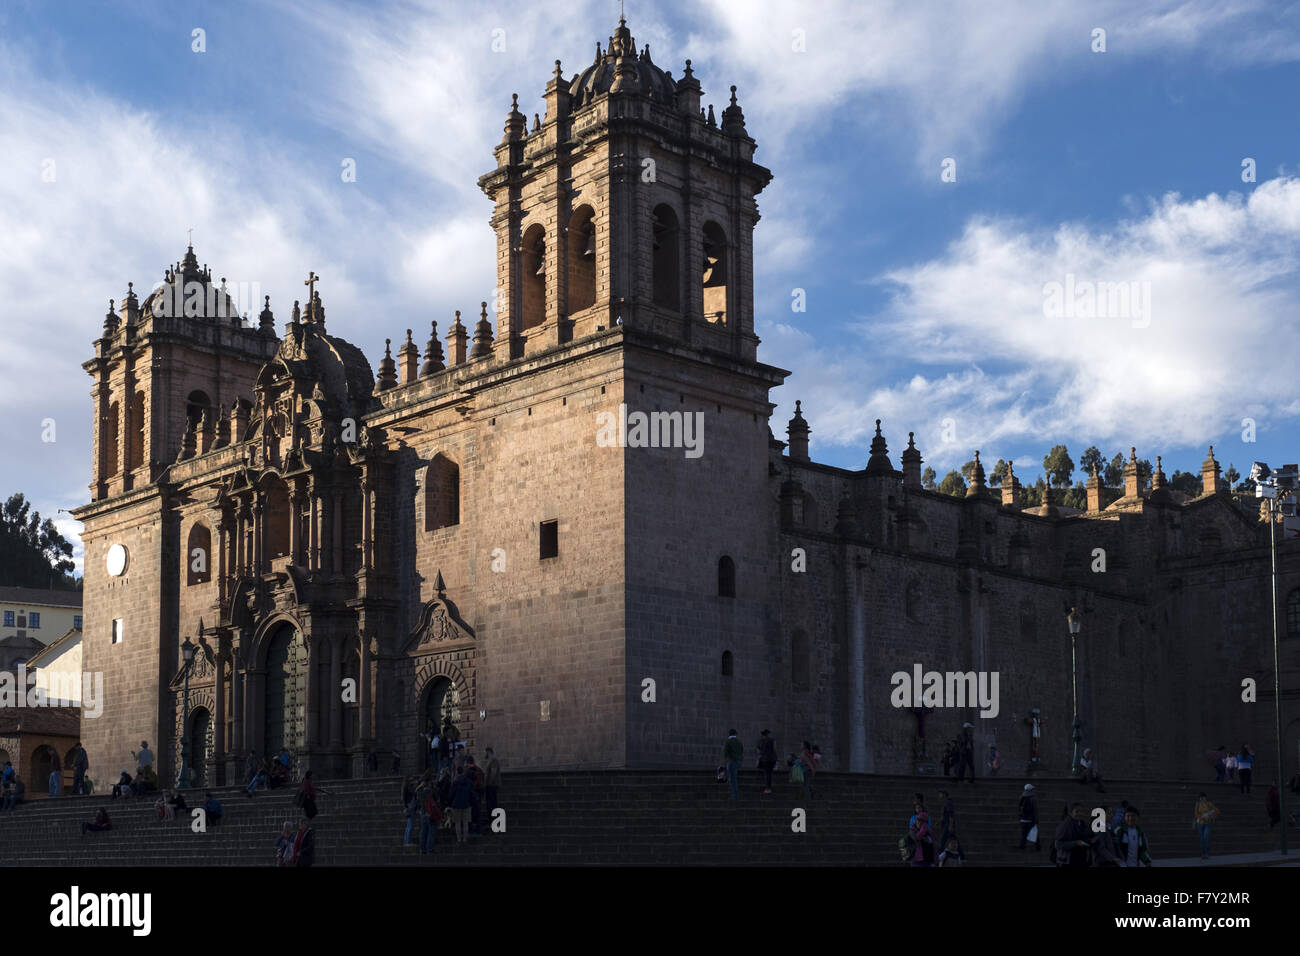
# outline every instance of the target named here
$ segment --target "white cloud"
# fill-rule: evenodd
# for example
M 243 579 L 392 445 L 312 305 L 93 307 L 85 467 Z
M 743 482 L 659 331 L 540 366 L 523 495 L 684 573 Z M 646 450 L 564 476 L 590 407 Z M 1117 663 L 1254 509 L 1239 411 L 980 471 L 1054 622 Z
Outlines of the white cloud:
M 887 355 L 825 350 L 774 326 L 763 334 L 786 350 L 800 386 L 800 397 L 816 433 L 831 444 L 863 444 L 875 416 L 887 419 L 892 446 L 899 446 L 903 424 L 925 437 L 928 450 L 945 464 L 961 463 L 981 444 L 991 459 L 997 452 L 992 443 L 1032 441 L 1045 447 L 1075 435 L 1109 446 L 1202 447 L 1218 435 L 1236 432 L 1244 416 L 1275 422 L 1300 396 L 1300 385 L 1278 352 L 1300 326 L 1300 178 L 1264 182 L 1249 196 L 1164 197 L 1149 204 L 1146 215 L 1099 229 L 1073 223 L 1038 231 L 1009 221 L 973 220 L 941 257 L 880 276 L 893 290 L 889 307 L 860 327 L 865 341 L 889 343 Z M 1044 314 L 1044 285 L 1071 276 L 1077 281 L 1150 283 L 1150 325 L 1132 317 L 1049 317 Z M 882 382 L 902 358 L 936 372 Z M 937 448 L 943 418 L 955 418 L 960 449 Z M 873 390 L 859 384 L 875 378 Z

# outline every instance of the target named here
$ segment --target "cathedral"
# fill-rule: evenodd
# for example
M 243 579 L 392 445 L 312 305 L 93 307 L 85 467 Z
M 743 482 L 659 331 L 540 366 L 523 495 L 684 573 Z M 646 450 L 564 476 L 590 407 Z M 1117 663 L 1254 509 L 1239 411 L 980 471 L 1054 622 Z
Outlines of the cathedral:
M 1067 614 L 1076 608 L 1078 709 L 1084 738 L 1112 777 L 1200 774 L 1206 748 L 1252 742 L 1267 765 L 1273 738 L 1268 526 L 1235 505 L 1210 449 L 1196 497 L 1171 490 L 1159 467 L 1147 482 L 1133 453 L 1121 489 L 1089 480 L 1086 510 L 1066 509 L 1049 486 L 1043 505 L 1026 509 L 1014 474 L 993 490 L 978 460 L 964 499 L 923 488 L 921 451 L 910 436 L 895 460 L 880 421 L 858 471 L 813 462 L 802 405 L 774 437 L 772 393 L 790 373 L 761 361 L 754 328 L 753 233 L 770 171 L 759 164 L 735 89 L 716 114 L 688 60 L 677 76 L 655 64 L 622 20 L 590 65 L 567 80 L 557 60 L 532 125 L 514 102 L 481 189 L 491 201 L 498 262 L 495 324 L 486 304 L 392 339 L 378 365 L 326 327 L 327 288 L 310 272 L 305 296 L 279 325 L 269 305 L 250 323 L 190 247 L 143 299 L 129 284 L 83 366 L 93 380 L 94 432 L 90 502 L 75 512 L 85 526 L 84 669 L 103 673 L 103 716 L 81 722 L 92 766 L 116 769 L 143 738 L 158 748 L 164 778 L 177 776 L 184 741 L 195 784 L 236 783 L 248 754 L 288 749 L 319 776 L 361 776 L 371 755 L 418 769 L 429 760 L 424 734 L 450 718 L 473 749 L 493 746 L 507 769 L 714 768 L 729 727 L 747 740 L 770 728 L 783 755 L 807 739 L 820 745 L 829 770 L 911 774 L 968 721 L 980 749 L 996 743 L 1016 771 L 1030 754 L 1035 710 L 1044 773 L 1069 771 L 1074 679 Z M 891 675 L 923 671 L 997 673 L 998 706 L 895 706 Z M 1279 553 L 1282 703 L 1300 717 L 1300 552 L 1289 542 Z M 1299 718 L 1285 725 L 1286 760 L 1296 761 Z M 1242 680 L 1258 682 L 1258 701 L 1243 701 Z

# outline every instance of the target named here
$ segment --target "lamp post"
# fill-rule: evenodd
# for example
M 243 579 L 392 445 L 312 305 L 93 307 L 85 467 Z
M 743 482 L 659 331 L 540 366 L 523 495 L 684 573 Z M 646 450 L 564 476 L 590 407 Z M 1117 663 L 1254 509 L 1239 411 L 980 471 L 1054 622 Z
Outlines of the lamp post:
M 1077 636 L 1080 632 L 1081 620 L 1076 609 L 1072 607 L 1067 617 L 1068 628 L 1071 639 L 1073 716 L 1072 731 L 1073 754 L 1071 768 L 1071 775 L 1075 777 L 1079 776 L 1081 769 L 1080 761 L 1082 735 L 1078 704 L 1077 685 Z
M 1279 473 L 1274 473 L 1264 462 L 1254 462 L 1249 476 L 1255 483 L 1256 497 L 1265 499 L 1267 503 L 1270 545 L 1271 577 L 1270 581 L 1274 675 L 1275 751 L 1280 804 L 1284 807 L 1285 803 L 1282 794 L 1284 768 L 1282 746 L 1278 619 L 1277 555 L 1275 526 L 1278 491 L 1282 490 L 1293 513 L 1295 506 L 1294 494 L 1297 487 L 1297 476 L 1293 466 L 1283 466 Z M 1283 814 L 1283 824 L 1280 828 L 1280 853 L 1287 856 L 1286 814 Z
M 188 716 L 189 706 L 189 682 L 190 674 L 197 647 L 187 636 L 181 648 L 181 654 L 183 659 L 184 673 L 183 715 L 181 745 L 181 761 L 177 784 L 178 790 L 187 786 L 189 755 Z

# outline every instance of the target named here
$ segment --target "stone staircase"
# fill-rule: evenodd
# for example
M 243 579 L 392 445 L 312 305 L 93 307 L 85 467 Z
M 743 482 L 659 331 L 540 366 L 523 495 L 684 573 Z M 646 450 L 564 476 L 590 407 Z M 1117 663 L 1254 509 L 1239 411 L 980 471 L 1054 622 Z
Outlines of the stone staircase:
M 432 859 L 401 845 L 405 822 L 400 806 L 400 777 L 325 781 L 316 819 L 316 864 L 355 866 L 441 864 L 468 865 L 899 865 L 897 842 L 905 830 L 914 791 L 922 791 L 937 818 L 939 787 L 952 791 L 968 866 L 1046 865 L 1048 845 L 1066 800 L 1113 807 L 1123 798 L 1139 807 L 1154 858 L 1198 857 L 1199 847 L 1191 819 L 1196 792 L 1204 788 L 1223 812 L 1212 833 L 1215 853 L 1276 850 L 1278 830 L 1266 827 L 1262 788 L 1247 796 L 1225 785 L 1173 782 L 1108 781 L 1105 796 L 1065 779 L 1037 779 L 1044 847 L 1041 853 L 1018 852 L 1017 802 L 1024 779 L 983 777 L 974 786 L 934 777 L 821 774 L 815 799 L 804 802 L 800 787 L 780 778 L 772 795 L 762 795 L 757 771 L 741 771 L 742 798 L 733 803 L 711 774 L 675 771 L 507 772 L 501 794 L 508 831 L 474 837 L 462 848 L 443 830 Z M 225 808 L 225 821 L 201 834 L 192 833 L 188 817 L 163 824 L 155 819 L 151 798 L 112 801 L 101 795 L 40 800 L 0 816 L 0 864 L 12 866 L 261 866 L 273 863 L 275 839 L 284 820 L 298 821 L 293 791 L 260 791 L 250 800 L 239 787 L 214 789 Z M 81 837 L 80 827 L 101 805 L 109 811 L 114 829 Z M 792 808 L 807 809 L 807 833 L 791 832 Z M 1300 856 L 1300 830 L 1291 829 L 1296 852 Z

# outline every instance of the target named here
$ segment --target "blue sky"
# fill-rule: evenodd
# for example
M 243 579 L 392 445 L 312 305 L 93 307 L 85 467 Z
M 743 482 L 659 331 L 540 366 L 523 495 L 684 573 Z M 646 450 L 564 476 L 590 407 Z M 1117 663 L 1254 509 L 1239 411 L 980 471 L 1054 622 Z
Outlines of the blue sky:
M 717 2 L 629 4 L 630 29 L 676 77 L 689 56 L 711 102 L 721 108 L 736 83 L 749 130 L 776 179 L 761 196 L 755 268 L 760 359 L 795 373 L 773 397 L 778 438 L 798 397 L 812 426 L 813 456 L 834 465 L 862 468 L 876 417 L 897 457 L 911 431 L 940 475 L 972 457 L 1015 459 L 1021 478 L 1034 479 L 1051 445 L 1164 455 L 1165 471 L 1197 470 L 1210 442 L 1223 465 L 1299 460 L 1300 385 L 1285 356 L 1299 326 L 1300 130 L 1292 91 L 1300 87 L 1300 5 L 1276 2 L 916 3 Z M 309 269 L 318 272 L 332 331 L 361 346 L 375 366 L 385 341 L 491 299 L 494 263 L 489 201 L 477 191 L 514 91 L 531 114 L 559 57 L 567 77 L 585 67 L 616 25 L 619 3 L 26 3 L 0 5 L 0 324 L 11 346 L 0 352 L 1 492 L 22 490 L 47 514 L 85 502 L 90 473 L 90 379 L 82 369 L 110 298 L 120 299 L 129 280 L 148 289 L 183 252 L 187 228 L 215 275 L 260 286 L 283 323 Z M 1044 289 L 1067 278 L 1150 290 L 1147 314 L 1048 316 Z M 807 290 L 807 312 L 791 312 L 793 289 Z M 339 164 L 356 160 L 357 182 L 343 183 Z M 43 419 L 55 419 L 57 441 L 41 442 Z M 956 160 L 956 182 L 940 181 L 946 158 Z M 1242 441 L 1244 418 L 1255 420 L 1257 442 Z M 1244 158 L 1255 160 L 1256 182 L 1242 182 Z M 205 30 L 206 52 L 193 52 L 193 29 Z M 1095 28 L 1106 30 L 1106 52 L 1093 52 Z

